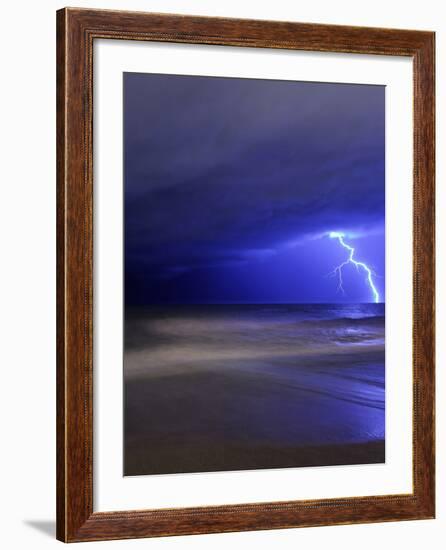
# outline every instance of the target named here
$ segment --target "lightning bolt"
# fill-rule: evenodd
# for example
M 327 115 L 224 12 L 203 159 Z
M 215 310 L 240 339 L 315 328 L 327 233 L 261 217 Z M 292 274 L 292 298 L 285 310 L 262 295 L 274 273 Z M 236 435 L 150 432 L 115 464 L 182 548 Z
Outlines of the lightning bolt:
M 366 280 L 372 292 L 374 298 L 374 302 L 378 303 L 380 298 L 379 293 L 372 279 L 373 272 L 364 262 L 360 262 L 354 259 L 355 249 L 349 245 L 344 240 L 344 234 L 337 232 L 329 232 L 329 238 L 336 238 L 343 248 L 349 251 L 348 259 L 335 268 L 332 274 L 337 275 L 339 280 L 338 289 L 344 294 L 342 270 L 347 264 L 353 264 L 359 272 L 360 268 L 364 270 L 366 274 Z

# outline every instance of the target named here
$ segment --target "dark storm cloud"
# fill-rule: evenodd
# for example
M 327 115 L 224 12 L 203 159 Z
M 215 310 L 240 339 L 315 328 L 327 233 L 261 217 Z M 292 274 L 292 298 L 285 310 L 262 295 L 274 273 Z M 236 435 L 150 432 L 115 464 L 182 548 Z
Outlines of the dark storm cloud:
M 384 87 L 370 86 L 142 74 L 127 73 L 124 81 L 125 103 L 125 233 L 126 275 L 133 281 L 144 270 L 148 288 L 154 279 L 168 279 L 193 270 L 245 264 L 269 258 L 287 245 L 337 229 L 367 233 L 382 229 L 384 217 Z

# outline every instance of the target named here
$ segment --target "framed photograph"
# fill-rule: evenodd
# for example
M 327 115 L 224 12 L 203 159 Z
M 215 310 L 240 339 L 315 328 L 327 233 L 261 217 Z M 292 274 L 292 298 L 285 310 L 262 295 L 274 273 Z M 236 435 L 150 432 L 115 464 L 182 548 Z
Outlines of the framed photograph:
M 67 542 L 434 518 L 434 32 L 65 8 L 57 13 L 58 342 L 57 359 L 57 538 Z

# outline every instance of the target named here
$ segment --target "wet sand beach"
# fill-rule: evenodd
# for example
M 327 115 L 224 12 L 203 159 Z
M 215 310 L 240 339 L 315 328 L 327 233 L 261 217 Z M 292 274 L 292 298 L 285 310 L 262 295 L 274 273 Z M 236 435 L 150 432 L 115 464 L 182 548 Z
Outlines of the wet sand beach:
M 127 310 L 124 365 L 125 407 L 124 459 L 126 475 L 156 474 L 351 464 L 378 463 L 385 461 L 384 380 L 384 304 L 308 305 L 167 306 Z

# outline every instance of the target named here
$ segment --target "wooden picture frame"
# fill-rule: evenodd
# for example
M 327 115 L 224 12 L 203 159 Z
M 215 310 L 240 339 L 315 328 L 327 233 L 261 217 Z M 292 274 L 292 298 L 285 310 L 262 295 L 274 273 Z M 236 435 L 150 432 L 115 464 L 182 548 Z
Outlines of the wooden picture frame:
M 231 19 L 66 8 L 57 12 L 57 407 L 57 539 L 69 542 L 266 529 L 433 518 L 435 505 L 434 438 L 434 36 L 432 32 Z M 99 39 L 171 42 L 330 52 L 342 52 L 391 56 L 407 56 L 413 60 L 414 123 L 413 240 L 413 493 L 408 494 L 172 509 L 93 512 L 93 255 L 93 150 L 92 145 L 93 41 Z

